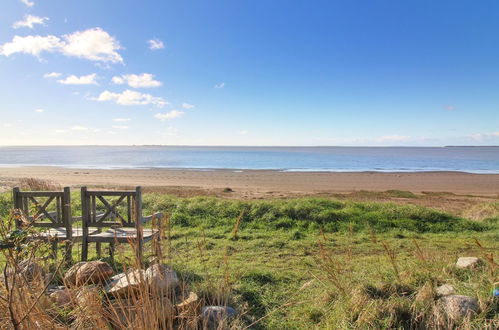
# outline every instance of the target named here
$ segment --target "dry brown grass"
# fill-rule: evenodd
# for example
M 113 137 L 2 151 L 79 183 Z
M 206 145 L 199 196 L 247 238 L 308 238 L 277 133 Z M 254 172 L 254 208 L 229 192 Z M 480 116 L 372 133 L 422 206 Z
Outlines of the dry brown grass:
M 35 178 L 23 178 L 19 180 L 19 182 L 20 187 L 24 190 L 37 191 L 47 191 L 60 190 L 61 186 L 58 184 L 48 180 L 43 180 Z

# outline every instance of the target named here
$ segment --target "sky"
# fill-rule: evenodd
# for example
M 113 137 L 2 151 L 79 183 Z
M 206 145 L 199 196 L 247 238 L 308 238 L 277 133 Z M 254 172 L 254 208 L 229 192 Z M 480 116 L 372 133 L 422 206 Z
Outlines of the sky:
M 499 2 L 494 0 L 406 0 L 341 1 L 281 0 L 161 0 L 156 1 L 100 0 L 2 0 L 0 4 L 0 145 L 163 145 L 338 146 L 396 146 L 499 145 Z

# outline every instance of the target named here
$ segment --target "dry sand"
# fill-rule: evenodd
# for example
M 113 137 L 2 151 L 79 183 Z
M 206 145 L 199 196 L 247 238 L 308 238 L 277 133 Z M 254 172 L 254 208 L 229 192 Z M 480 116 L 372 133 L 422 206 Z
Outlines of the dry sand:
M 466 194 L 488 196 L 499 196 L 499 174 L 473 174 L 457 172 L 390 173 L 368 172 L 285 172 L 261 170 L 247 170 L 243 171 L 221 170 L 210 171 L 159 169 L 115 169 L 111 170 L 93 169 L 74 169 L 58 167 L 19 167 L 17 168 L 0 168 L 0 186 L 5 190 L 17 184 L 21 178 L 36 178 L 51 181 L 60 185 L 79 186 L 83 185 L 94 186 L 131 187 L 139 185 L 160 190 L 182 193 L 181 191 L 201 194 L 222 190 L 228 186 L 240 197 L 269 196 L 267 195 L 284 196 L 347 193 L 359 191 L 378 191 L 397 190 L 410 191 L 415 193 L 428 192 L 449 192 L 457 194 Z

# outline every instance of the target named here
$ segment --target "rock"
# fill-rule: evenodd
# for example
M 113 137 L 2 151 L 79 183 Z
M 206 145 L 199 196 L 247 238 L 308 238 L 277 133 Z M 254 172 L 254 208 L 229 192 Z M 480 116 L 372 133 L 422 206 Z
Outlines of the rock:
M 63 280 L 66 286 L 75 286 L 76 284 L 76 278 L 77 272 L 81 266 L 82 266 L 88 262 L 78 262 L 68 269 L 68 270 L 65 275 Z
M 450 295 L 440 298 L 439 301 L 440 305 L 445 314 L 450 318 L 455 320 L 471 316 L 479 311 L 479 307 L 478 300 L 475 298 L 459 295 Z
M 176 272 L 166 265 L 155 264 L 146 269 L 145 274 L 146 280 L 151 289 L 152 293 L 162 296 L 167 295 L 172 290 L 176 288 L 179 284 L 179 280 Z
M 129 270 L 128 272 L 119 274 L 111 278 L 111 282 L 107 285 L 105 290 L 107 294 L 114 296 L 126 297 L 130 297 L 137 293 L 141 288 L 145 289 L 146 285 L 145 280 L 145 274 L 144 270 L 138 269 L 136 270 Z
M 445 296 L 452 295 L 456 293 L 454 288 L 452 285 L 448 284 L 444 284 L 436 288 L 436 294 L 439 296 Z
M 464 269 L 467 268 L 475 268 L 480 265 L 481 262 L 479 258 L 475 257 L 459 257 L 455 265 L 456 268 Z
M 56 304 L 59 308 L 63 308 L 67 307 L 71 304 L 72 298 L 72 296 L 70 290 L 66 289 L 58 289 L 51 293 L 49 297 L 50 297 L 51 301 Z
M 227 327 L 229 321 L 237 316 L 237 312 L 234 308 L 227 306 L 204 306 L 201 313 L 203 321 L 203 326 L 205 326 L 209 329 L 214 329 L 223 328 Z
M 190 318 L 195 317 L 200 314 L 200 302 L 198 297 L 196 293 L 192 292 L 190 292 L 188 298 L 183 301 L 175 306 L 177 311 L 178 317 L 185 318 Z
M 99 261 L 92 261 L 84 264 L 79 267 L 76 274 L 76 285 L 79 286 L 87 284 L 97 284 L 102 283 L 109 279 L 113 274 L 113 270 L 110 265 L 105 262 Z

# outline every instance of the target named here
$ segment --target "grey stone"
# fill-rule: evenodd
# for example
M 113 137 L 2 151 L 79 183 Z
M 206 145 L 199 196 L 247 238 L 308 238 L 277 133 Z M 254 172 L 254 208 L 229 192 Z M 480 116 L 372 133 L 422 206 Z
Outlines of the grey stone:
M 226 323 L 237 316 L 237 312 L 234 308 L 227 306 L 206 306 L 202 308 L 201 316 L 203 320 L 203 324 L 207 326 L 210 329 L 217 329 L 221 325 L 228 325 Z
M 452 285 L 448 284 L 444 284 L 436 288 L 436 292 L 438 296 L 445 296 L 452 295 L 456 293 L 455 289 Z
M 452 319 L 461 319 L 472 315 L 478 313 L 479 309 L 478 299 L 472 297 L 460 295 L 448 295 L 440 298 L 439 302 L 442 309 L 446 315 Z
M 480 263 L 480 259 L 476 257 L 459 257 L 456 263 L 455 267 L 458 268 L 462 269 L 469 268 L 473 268 L 477 267 Z
M 154 264 L 148 268 L 145 272 L 145 277 L 147 282 L 150 287 L 151 291 L 155 294 L 162 296 L 167 295 L 174 289 L 179 285 L 179 280 L 177 274 L 170 267 L 163 265 L 158 264 Z
M 106 293 L 113 296 L 130 297 L 134 294 L 140 290 L 141 286 L 145 286 L 144 279 L 145 281 L 145 274 L 144 270 L 137 269 L 135 270 L 130 270 L 126 273 L 122 273 L 112 277 L 105 289 Z

